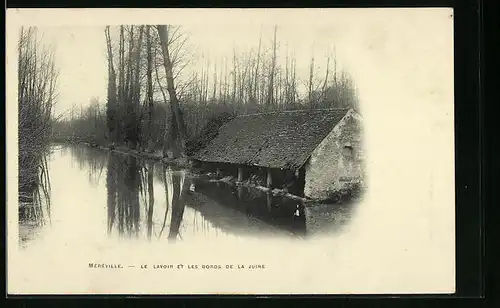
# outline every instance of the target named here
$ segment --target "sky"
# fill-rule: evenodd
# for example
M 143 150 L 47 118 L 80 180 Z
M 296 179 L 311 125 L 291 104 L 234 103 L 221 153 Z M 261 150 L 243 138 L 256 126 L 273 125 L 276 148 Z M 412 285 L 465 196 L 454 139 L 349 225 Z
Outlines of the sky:
M 59 82 L 60 99 L 56 108 L 56 114 L 70 108 L 73 104 L 88 104 L 90 97 L 98 97 L 105 100 L 107 83 L 107 64 L 105 39 L 103 26 L 84 27 L 80 26 L 68 27 L 41 27 L 40 31 L 44 33 L 43 41 L 56 49 L 56 60 L 60 71 Z M 245 24 L 228 26 L 224 24 L 208 25 L 181 25 L 181 31 L 189 37 L 189 47 L 194 55 L 187 69 L 192 70 L 200 69 L 203 64 L 202 57 L 209 57 L 213 68 L 214 63 L 222 65 L 224 58 L 231 62 L 234 49 L 238 53 L 258 49 L 259 39 L 262 32 L 262 49 L 272 47 L 274 26 L 265 24 L 250 26 Z M 278 61 L 284 64 L 287 50 L 290 55 L 295 55 L 297 63 L 297 75 L 303 79 L 307 79 L 311 57 L 315 55 L 315 64 L 318 74 L 324 75 L 326 61 L 328 54 L 338 53 L 336 45 L 346 40 L 337 34 L 338 42 L 333 34 L 323 39 L 324 33 L 329 30 L 323 26 L 301 27 L 286 24 L 278 26 L 277 39 L 279 44 L 277 53 Z M 342 67 L 342 61 L 338 59 L 338 68 Z
M 297 74 L 300 79 L 307 80 L 311 58 L 314 54 L 317 73 L 324 75 L 327 54 L 335 52 L 339 69 L 343 69 L 351 75 L 359 92 L 361 103 L 368 102 L 371 95 L 380 95 L 384 79 L 393 83 L 383 85 L 392 91 L 402 87 L 398 83 L 411 84 L 415 93 L 432 93 L 436 95 L 445 95 L 432 80 L 445 80 L 450 69 L 449 53 L 452 11 L 447 9 L 358 9 L 246 10 L 213 10 L 209 10 L 151 11 L 146 14 L 131 13 L 115 14 L 115 19 L 110 19 L 102 9 L 94 15 L 95 19 L 71 19 L 71 13 L 52 21 L 38 12 L 31 19 L 44 34 L 44 42 L 54 47 L 56 51 L 56 60 L 60 70 L 59 81 L 59 100 L 55 110 L 56 114 L 64 112 L 74 104 L 88 104 L 92 96 L 104 100 L 106 96 L 107 70 L 104 31 L 104 20 L 111 25 L 125 24 L 141 24 L 170 23 L 182 26 L 182 31 L 188 35 L 190 47 L 196 55 L 206 54 L 217 62 L 226 57 L 231 60 L 233 49 L 244 51 L 257 48 L 261 32 L 264 46 L 271 46 L 274 25 L 278 25 L 278 61 L 284 61 L 286 51 L 295 55 L 297 63 Z M 199 63 L 193 59 L 189 69 L 197 70 Z M 76 16 L 83 12 L 76 10 L 68 10 Z

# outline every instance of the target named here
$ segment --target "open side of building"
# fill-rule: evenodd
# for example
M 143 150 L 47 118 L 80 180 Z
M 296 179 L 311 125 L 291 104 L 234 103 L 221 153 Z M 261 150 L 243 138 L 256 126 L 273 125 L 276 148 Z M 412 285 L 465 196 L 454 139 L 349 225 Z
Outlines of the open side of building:
M 313 199 L 328 199 L 343 190 L 347 190 L 363 181 L 363 165 L 364 153 L 362 145 L 362 117 L 352 109 L 323 109 L 321 110 L 303 110 L 285 111 L 238 116 L 221 126 L 217 135 L 204 147 L 193 154 L 192 158 L 206 166 L 211 166 L 221 173 L 235 175 L 242 181 L 254 176 L 265 179 L 265 186 L 273 188 L 284 188 L 295 194 Z

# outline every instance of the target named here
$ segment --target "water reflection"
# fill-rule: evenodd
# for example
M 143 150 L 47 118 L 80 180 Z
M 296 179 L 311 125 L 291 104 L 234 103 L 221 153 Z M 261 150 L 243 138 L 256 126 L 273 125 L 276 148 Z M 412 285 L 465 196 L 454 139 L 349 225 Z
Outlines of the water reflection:
M 172 184 L 170 189 L 172 197 L 171 203 L 172 211 L 171 218 L 172 216 L 168 238 L 171 241 L 175 241 L 180 235 L 179 231 L 183 217 L 185 206 L 185 202 L 187 191 L 187 183 L 185 173 L 184 171 L 175 171 L 173 172 L 167 167 L 164 173 L 170 175 L 170 181 L 165 181 L 164 184 L 168 188 L 168 183 Z M 168 179 L 167 175 L 164 179 Z M 166 192 L 168 192 L 167 188 Z
M 107 185 L 108 217 L 108 234 L 111 234 L 115 226 L 120 236 L 135 237 L 139 236 L 140 224 L 140 207 L 139 196 L 141 189 L 141 174 L 140 165 L 137 158 L 133 156 L 123 155 L 119 155 L 114 153 L 110 153 L 108 159 L 107 176 L 106 187 Z
M 155 170 L 160 166 L 163 192 L 165 196 L 163 210 L 160 206 L 156 210 L 163 213 L 161 228 L 157 236 L 160 239 L 168 229 L 167 238 L 171 241 L 175 241 L 180 235 L 180 229 L 183 218 L 185 203 L 185 196 L 187 192 L 188 184 L 184 171 L 174 171 L 169 166 L 158 165 L 153 162 L 139 159 L 133 156 L 111 153 L 108 157 L 106 187 L 107 191 L 108 235 L 115 230 L 120 236 L 133 237 L 139 237 L 141 230 L 141 207 L 144 211 L 146 236 L 150 241 L 153 237 L 155 206 Z M 169 221 L 167 229 L 167 218 L 170 218 Z
M 101 177 L 106 170 L 106 164 L 110 162 L 108 162 L 108 155 L 106 152 L 93 148 L 85 146 L 63 146 L 61 149 L 62 153 L 65 154 L 69 152 L 75 159 L 71 160 L 71 167 L 75 167 L 75 162 L 78 167 L 78 169 L 88 174 L 88 180 L 89 184 L 95 187 L 99 184 Z
M 153 183 L 154 179 L 154 165 L 153 163 L 149 163 L 147 167 L 147 178 L 148 198 L 149 196 L 147 207 L 147 235 L 149 240 L 151 240 L 153 227 L 153 222 L 154 200 L 154 187 Z
M 269 192 L 263 192 L 251 187 L 239 186 L 234 186 L 230 184 L 218 182 L 214 183 L 203 181 L 199 181 L 196 186 L 196 191 L 221 205 L 222 207 L 235 209 L 244 214 L 250 217 L 254 217 L 262 221 L 296 235 L 305 236 L 307 231 L 304 210 L 304 204 L 300 201 L 289 199 L 284 197 L 276 196 Z M 218 217 L 213 217 L 214 220 L 218 220 Z M 204 210 L 201 206 L 199 209 Z
M 58 213 L 55 221 L 63 228 L 75 228 L 74 232 L 80 232 L 75 226 L 102 230 L 108 238 L 163 240 L 170 242 L 192 239 L 230 237 L 267 237 L 281 236 L 299 238 L 323 232 L 340 232 L 349 222 L 355 209 L 354 205 L 345 204 L 325 205 L 304 204 L 300 201 L 295 200 L 247 187 L 209 181 L 192 175 L 189 171 L 132 156 L 82 146 L 61 147 L 49 160 L 54 168 L 59 171 L 71 169 L 71 175 L 55 171 L 53 172 L 55 192 L 65 191 L 63 195 L 59 194 L 54 207 Z M 46 162 L 38 195 L 37 199 L 45 202 L 45 212 L 39 207 L 30 207 L 29 211 L 19 212 L 23 217 L 22 221 L 35 220 L 41 229 L 45 228 L 43 217 L 49 217 L 50 211 L 50 169 Z M 71 207 L 66 203 L 72 194 L 68 189 L 75 189 L 67 184 L 69 175 L 86 187 L 79 187 L 73 192 L 82 191 L 92 196 L 85 200 L 76 199 L 71 201 Z M 84 225 L 78 223 L 79 217 L 85 216 L 92 217 L 92 223 Z
M 19 224 L 19 240 L 21 245 L 24 245 L 26 241 L 34 237 L 44 225 L 50 224 L 51 204 L 51 200 L 50 195 L 51 191 L 50 178 L 47 155 L 43 155 L 35 174 L 28 183 L 19 183 L 18 202 L 19 206 L 18 210 Z

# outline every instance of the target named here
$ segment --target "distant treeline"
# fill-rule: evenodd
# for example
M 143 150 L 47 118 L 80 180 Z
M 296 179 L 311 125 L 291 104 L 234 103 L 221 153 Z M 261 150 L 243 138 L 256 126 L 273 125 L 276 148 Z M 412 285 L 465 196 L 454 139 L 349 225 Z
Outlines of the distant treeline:
M 74 108 L 55 126 L 54 137 L 61 140 L 83 141 L 98 144 L 119 144 L 151 150 L 161 150 L 165 153 L 183 151 L 183 142 L 199 135 L 210 119 L 264 111 L 318 108 L 352 107 L 358 110 L 358 101 L 355 86 L 347 72 L 338 69 L 335 54 L 327 57 L 326 65 L 321 73 L 316 69 L 314 56 L 311 60 L 309 74 L 305 81 L 296 75 L 296 59 L 287 53 L 285 61 L 277 61 L 278 27 L 274 28 L 274 38 L 271 46 L 264 46 L 261 38 L 254 49 L 239 53 L 234 50 L 232 59 L 227 59 L 221 64 L 208 57 L 198 70 L 185 71 L 193 56 L 186 36 L 178 26 L 120 26 L 115 28 L 107 27 L 104 34 L 108 48 L 108 96 L 106 102 L 100 102 L 94 97 L 86 108 Z

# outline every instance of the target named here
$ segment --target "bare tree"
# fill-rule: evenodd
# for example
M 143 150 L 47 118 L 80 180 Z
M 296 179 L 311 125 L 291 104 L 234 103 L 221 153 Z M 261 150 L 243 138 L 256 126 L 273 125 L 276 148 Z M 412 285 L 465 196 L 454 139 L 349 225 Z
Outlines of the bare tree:
M 116 73 L 114 68 L 113 59 L 113 53 L 110 32 L 110 27 L 106 25 L 105 31 L 105 35 L 107 44 L 108 66 L 108 78 L 107 101 L 107 122 L 109 135 L 111 142 L 117 142 L 117 137 L 116 135 L 117 131 L 117 114 L 116 116 L 117 108 L 117 98 Z
M 108 107 L 116 106 L 102 113 L 99 105 L 72 112 L 71 129 L 66 130 L 87 140 L 101 138 L 102 134 L 98 130 L 102 122 L 106 127 L 106 114 L 109 118 L 107 131 L 115 125 L 110 120 L 113 108 L 117 135 L 113 139 L 120 143 L 136 140 L 137 144 L 147 145 L 147 149 L 163 147 L 165 155 L 172 151 L 174 158 L 189 152 L 185 147 L 187 139 L 201 132 L 210 119 L 226 112 L 233 114 L 260 112 L 266 110 L 352 106 L 357 104 L 356 88 L 347 72 L 337 70 L 337 60 L 335 54 L 326 58 L 325 73 L 318 73 L 316 67 L 318 59 L 311 57 L 309 76 L 298 77 L 294 51 L 287 48 L 285 62 L 278 61 L 278 51 L 280 44 L 277 35 L 277 26 L 274 26 L 274 36 L 268 46 L 262 42 L 262 30 L 257 46 L 248 50 L 238 50 L 239 46 L 233 46 L 231 59 L 224 57 L 220 63 L 211 55 L 204 53 L 199 60 L 191 57 L 193 50 L 189 45 L 187 33 L 174 26 L 118 26 L 113 37 L 109 27 L 105 29 L 108 58 Z M 187 74 L 185 68 L 197 61 L 202 67 L 192 67 Z M 305 87 L 305 94 L 299 92 L 299 85 Z M 151 35 L 151 27 L 158 35 Z M 148 131 L 140 132 L 143 125 Z
M 149 24 L 146 28 L 146 35 L 147 57 L 147 92 L 148 114 L 148 132 L 147 136 L 148 140 L 148 150 L 151 151 L 153 150 L 153 139 L 152 135 L 153 127 L 153 114 L 154 108 L 153 85 L 152 76 L 153 60 L 152 47 L 151 32 Z
M 224 94 L 223 93 L 223 84 L 222 80 L 223 72 L 223 67 L 222 62 L 220 66 L 219 79 L 219 92 L 218 97 L 220 101 L 222 99 Z M 215 99 L 217 99 L 216 97 Z
M 267 107 L 271 106 L 271 103 L 272 105 L 274 100 L 273 93 L 274 81 L 276 65 L 276 41 L 277 27 L 275 24 L 274 30 L 273 51 L 272 61 L 270 73 L 269 78 L 269 84 L 267 100 Z
M 314 55 L 311 59 L 310 69 L 308 87 L 308 94 L 309 102 L 308 102 L 311 106 L 313 103 L 313 86 L 314 68 Z
M 18 156 L 19 170 L 19 191 L 25 190 L 30 191 L 38 182 L 39 171 L 45 164 L 45 156 L 52 137 L 53 122 L 52 113 L 57 97 L 57 87 L 58 71 L 55 65 L 55 57 L 53 51 L 44 47 L 39 39 L 37 27 L 21 27 L 18 43 L 18 125 L 19 133 L 18 142 L 19 152 Z
M 296 96 L 297 96 L 296 81 L 296 61 L 294 57 L 292 60 L 291 67 L 292 65 L 291 74 L 291 87 L 290 91 L 291 103 L 293 105 L 295 104 Z
M 180 143 L 180 152 L 181 156 L 185 156 L 185 149 L 186 135 L 184 123 L 177 98 L 175 90 L 172 68 L 172 64 L 169 53 L 168 42 L 168 35 L 167 26 L 163 25 L 157 25 L 157 30 L 159 37 L 162 49 L 163 55 L 163 61 L 166 74 L 167 82 L 167 89 L 169 93 L 171 109 L 172 109 L 172 116 L 177 126 L 177 131 Z
M 257 62 L 254 77 L 255 79 L 254 84 L 254 88 L 253 97 L 256 101 L 257 100 L 258 82 L 258 78 L 259 66 L 261 50 L 262 34 L 262 32 L 261 31 L 259 42 L 257 57 Z
M 330 57 L 329 55 L 327 59 L 326 72 L 325 77 L 322 89 L 322 99 L 325 103 L 327 99 L 327 88 L 329 73 Z
M 217 85 L 217 63 L 214 64 L 213 86 L 213 92 L 211 100 L 212 100 L 214 103 L 216 99 Z
M 232 101 L 233 105 L 236 101 L 236 93 L 237 87 L 236 83 L 237 79 L 237 64 L 236 55 L 236 51 L 233 47 L 233 72 L 232 70 L 233 78 L 233 88 Z

